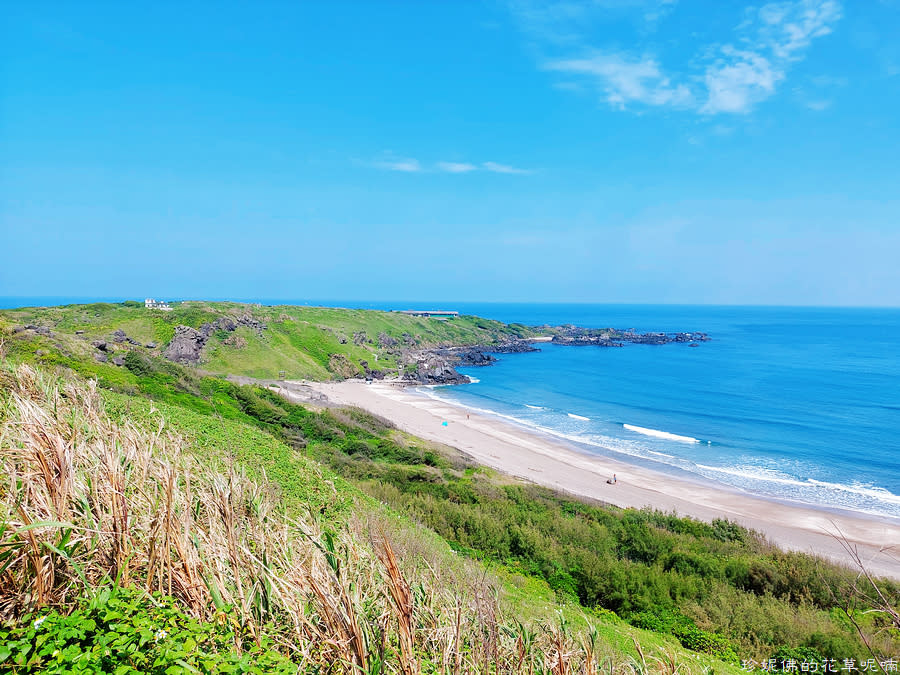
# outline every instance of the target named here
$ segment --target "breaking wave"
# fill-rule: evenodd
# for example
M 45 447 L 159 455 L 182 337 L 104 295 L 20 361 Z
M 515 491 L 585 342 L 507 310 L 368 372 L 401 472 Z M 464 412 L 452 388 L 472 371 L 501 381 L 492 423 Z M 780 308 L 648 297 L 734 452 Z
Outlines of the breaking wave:
M 627 423 L 622 426 L 628 430 L 641 434 L 658 438 L 688 443 L 699 443 L 700 441 L 695 438 L 658 430 L 632 425 Z

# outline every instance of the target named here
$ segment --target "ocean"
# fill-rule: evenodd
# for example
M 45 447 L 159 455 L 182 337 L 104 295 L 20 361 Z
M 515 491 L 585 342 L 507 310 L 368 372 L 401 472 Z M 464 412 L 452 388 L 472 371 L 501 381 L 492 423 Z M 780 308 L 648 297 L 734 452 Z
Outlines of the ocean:
M 496 365 L 462 370 L 477 381 L 467 385 L 423 389 L 423 393 L 497 416 L 538 431 L 567 439 L 585 452 L 610 456 L 662 471 L 776 499 L 794 501 L 828 509 L 845 509 L 885 518 L 900 518 L 900 309 L 608 305 L 436 303 L 441 307 L 509 322 L 660 331 L 704 331 L 712 338 L 695 349 L 683 343 L 658 346 L 627 344 L 621 349 L 540 345 L 541 352 L 500 355 Z M 384 303 L 259 300 L 264 304 L 314 304 L 382 309 L 431 308 L 431 303 Z M 83 298 L 34 298 L 27 305 L 96 300 Z M 27 304 L 18 298 L 0 298 L 0 307 Z
M 662 471 L 776 499 L 793 501 L 828 509 L 844 509 L 887 518 L 900 518 L 900 309 L 581 305 L 460 305 L 461 310 L 509 322 L 563 324 L 654 331 L 704 331 L 712 340 L 694 348 L 682 343 L 657 346 L 628 344 L 620 349 L 540 345 L 540 353 L 504 354 L 494 366 L 462 369 L 476 381 L 464 386 L 430 388 L 425 393 L 569 440 L 584 451 L 619 458 Z

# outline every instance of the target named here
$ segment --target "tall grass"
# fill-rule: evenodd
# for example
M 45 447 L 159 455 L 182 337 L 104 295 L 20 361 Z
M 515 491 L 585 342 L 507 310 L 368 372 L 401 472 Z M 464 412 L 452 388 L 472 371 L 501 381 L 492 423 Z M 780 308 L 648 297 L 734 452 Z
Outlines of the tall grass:
M 663 652 L 634 659 L 597 638 L 597 631 L 574 632 L 562 619 L 530 626 L 504 614 L 497 589 L 485 574 L 464 579 L 415 554 L 415 548 L 387 533 L 390 528 L 358 518 L 338 532 L 331 531 L 314 516 L 291 518 L 280 509 L 277 491 L 271 484 L 249 480 L 237 465 L 218 472 L 183 450 L 183 441 L 162 423 L 153 433 L 108 419 L 94 383 L 62 378 L 23 365 L 1 371 L 0 451 L 0 620 L 9 625 L 36 611 L 68 612 L 81 600 L 113 585 L 144 590 L 150 603 L 156 592 L 175 598 L 186 613 L 201 620 L 235 626 L 233 650 L 240 651 L 264 638 L 295 663 L 299 672 L 318 671 L 357 673 L 581 673 L 688 672 L 697 665 Z

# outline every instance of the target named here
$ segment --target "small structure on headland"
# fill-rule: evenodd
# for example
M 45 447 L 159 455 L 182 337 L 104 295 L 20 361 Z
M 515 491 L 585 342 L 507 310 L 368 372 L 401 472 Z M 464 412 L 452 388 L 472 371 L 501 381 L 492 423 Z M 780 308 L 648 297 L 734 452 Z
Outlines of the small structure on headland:
M 443 310 L 394 310 L 395 312 L 411 316 L 434 318 L 440 320 L 448 320 L 459 316 L 459 311 Z
M 150 309 L 155 309 L 165 311 L 171 311 L 172 307 L 168 303 L 164 301 L 158 301 L 152 298 L 145 298 L 145 308 Z

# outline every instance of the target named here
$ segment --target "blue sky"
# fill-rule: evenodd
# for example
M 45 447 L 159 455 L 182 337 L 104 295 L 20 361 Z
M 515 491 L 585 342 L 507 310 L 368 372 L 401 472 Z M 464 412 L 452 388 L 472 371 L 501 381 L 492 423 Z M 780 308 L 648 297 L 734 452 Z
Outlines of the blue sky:
M 6 3 L 0 35 L 0 296 L 82 295 L 136 297 L 288 298 L 759 304 L 900 305 L 900 1 L 801 0 L 763 4 L 661 0 L 597 0 L 548 2 Z

